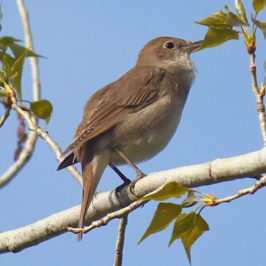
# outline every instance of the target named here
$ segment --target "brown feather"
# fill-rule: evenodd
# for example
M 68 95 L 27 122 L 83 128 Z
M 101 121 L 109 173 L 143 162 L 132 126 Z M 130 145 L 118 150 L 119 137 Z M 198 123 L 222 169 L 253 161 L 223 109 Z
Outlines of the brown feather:
M 64 154 L 79 148 L 86 142 L 89 141 L 114 127 L 128 114 L 137 111 L 154 102 L 158 97 L 160 91 L 159 90 L 158 81 L 162 80 L 162 76 L 166 73 L 163 69 L 151 67 L 137 67 L 139 68 L 134 68 L 115 82 L 110 84 L 97 92 L 103 98 L 97 103 L 94 99 L 94 94 L 85 107 L 82 121 L 79 126 L 74 140 L 67 148 L 64 152 Z M 134 79 L 135 80 L 130 82 L 130 79 Z M 89 109 L 91 113 L 87 113 Z M 155 82 L 157 86 L 154 85 Z
M 126 162 L 134 168 L 138 178 L 141 172 L 133 163 L 151 158 L 165 147 L 173 135 L 178 126 L 184 105 L 194 78 L 194 66 L 189 56 L 192 51 L 199 46 L 200 42 L 191 43 L 184 40 L 170 37 L 159 37 L 147 43 L 140 53 L 135 67 L 125 74 L 121 78 L 97 91 L 87 102 L 84 109 L 82 120 L 77 129 L 74 140 L 67 148 L 64 153 L 68 155 L 60 165 L 59 170 L 77 161 L 81 162 L 83 181 L 83 191 L 80 217 L 78 227 L 83 228 L 86 214 L 103 172 L 108 164 L 122 164 Z M 79 233 L 77 240 L 81 240 L 83 233 Z
M 84 227 L 85 216 L 89 205 L 93 195 L 95 191 L 92 191 L 92 185 L 94 176 L 93 175 L 93 171 L 91 163 L 92 158 L 92 154 L 90 152 L 86 152 L 84 147 L 81 152 L 81 161 L 83 180 L 83 187 L 82 198 L 80 216 L 78 225 L 79 229 Z M 79 242 L 82 238 L 83 234 L 82 232 L 78 234 L 77 239 Z

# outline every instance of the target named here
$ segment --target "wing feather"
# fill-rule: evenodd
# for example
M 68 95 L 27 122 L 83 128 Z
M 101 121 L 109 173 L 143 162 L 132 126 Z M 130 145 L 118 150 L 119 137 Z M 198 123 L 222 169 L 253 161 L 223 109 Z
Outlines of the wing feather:
M 123 76 L 118 80 L 110 84 L 105 87 L 94 94 L 88 102 L 85 107 L 82 120 L 78 128 L 74 139 L 64 152 L 65 154 L 79 148 L 86 142 L 91 140 L 116 126 L 127 114 L 137 111 L 152 103 L 158 99 L 160 88 L 159 84 L 163 79 L 165 72 L 163 69 L 146 67 L 144 68 L 134 68 Z M 101 98 L 99 101 L 97 98 L 97 93 L 98 93 Z

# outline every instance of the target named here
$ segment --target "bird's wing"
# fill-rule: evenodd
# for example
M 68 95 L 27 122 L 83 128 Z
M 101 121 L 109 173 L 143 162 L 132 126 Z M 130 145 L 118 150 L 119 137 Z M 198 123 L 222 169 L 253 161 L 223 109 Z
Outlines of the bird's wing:
M 82 120 L 78 128 L 74 139 L 64 152 L 65 154 L 74 150 L 82 146 L 86 142 L 96 137 L 113 128 L 129 113 L 136 112 L 141 109 L 157 100 L 160 90 L 159 84 L 163 79 L 165 73 L 164 69 L 144 67 L 146 68 L 134 68 L 119 79 L 96 92 L 87 103 L 85 107 Z M 100 100 L 96 102 L 100 97 Z

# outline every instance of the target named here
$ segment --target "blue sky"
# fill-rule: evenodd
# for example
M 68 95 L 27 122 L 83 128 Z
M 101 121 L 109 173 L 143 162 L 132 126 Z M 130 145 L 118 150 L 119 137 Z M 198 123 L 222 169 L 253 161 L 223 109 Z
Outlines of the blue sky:
M 206 28 L 192 22 L 207 16 L 233 1 L 215 1 L 139 0 L 63 1 L 27 0 L 26 2 L 29 12 L 36 51 L 44 56 L 40 61 L 42 95 L 53 102 L 54 108 L 53 116 L 48 126 L 41 124 L 64 149 L 70 143 L 76 127 L 80 120 L 83 107 L 88 97 L 98 89 L 116 79 L 133 66 L 139 51 L 147 41 L 157 36 L 166 35 L 178 37 L 193 41 L 203 38 Z M 146 173 L 242 154 L 259 149 L 262 144 L 257 118 L 255 102 L 250 86 L 249 61 L 242 41 L 231 41 L 222 46 L 194 54 L 193 58 L 198 70 L 196 80 L 191 90 L 178 131 L 166 149 L 151 160 L 140 164 L 140 168 Z M 265 189 L 254 195 L 245 197 L 232 203 L 204 210 L 202 214 L 209 224 L 210 229 L 192 248 L 193 266 L 252 265 L 260 266 L 265 264 L 266 228 Z M 66 171 L 56 172 L 57 163 L 54 154 L 40 138 L 37 145 L 34 157 L 21 172 L 10 184 L 0 191 L 1 231 L 18 228 L 80 203 L 81 197 L 81 188 Z M 85 265 L 112 265 L 118 220 L 105 227 L 87 234 L 82 242 L 77 244 L 75 236 L 69 233 L 62 235 L 16 254 L 5 254 L 0 256 L 0 265 L 75 265 L 79 263 Z M 124 255 L 124 265 L 189 265 L 184 251 L 179 241 L 167 248 L 171 228 L 160 234 L 152 236 L 137 246 L 137 242 L 148 225 L 157 204 L 152 203 L 132 213 L 129 217 Z M 0 171 L 4 172 L 7 166 L 11 163 L 16 142 L 15 131 L 17 125 L 14 114 L 0 133 Z M 23 40 L 23 31 L 15 1 L 4 1 L 3 6 L 4 15 L 2 35 L 11 35 Z M 237 181 L 200 188 L 203 192 L 212 193 L 220 197 L 234 194 L 240 189 L 252 185 L 253 180 L 239 180 Z M 99 186 L 99 191 L 107 191 L 119 185 L 119 179 L 107 168 Z M 262 64 L 265 59 L 265 44 L 260 33 L 258 37 L 257 62 L 259 81 L 263 78 Z M 31 99 L 31 76 L 27 65 L 23 75 L 24 98 Z M 128 166 L 122 170 L 130 177 L 134 177 Z M 252 13 L 250 4 L 247 13 Z

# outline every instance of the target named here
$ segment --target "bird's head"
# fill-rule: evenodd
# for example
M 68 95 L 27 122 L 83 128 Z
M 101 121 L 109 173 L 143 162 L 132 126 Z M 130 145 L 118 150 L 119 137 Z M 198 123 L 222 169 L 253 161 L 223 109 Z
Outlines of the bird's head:
M 158 37 L 148 42 L 141 51 L 137 61 L 137 65 L 158 67 L 166 69 L 175 71 L 194 70 L 194 66 L 190 58 L 190 54 L 201 46 L 202 41 L 190 42 L 182 39 L 170 37 Z

